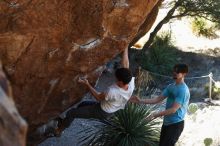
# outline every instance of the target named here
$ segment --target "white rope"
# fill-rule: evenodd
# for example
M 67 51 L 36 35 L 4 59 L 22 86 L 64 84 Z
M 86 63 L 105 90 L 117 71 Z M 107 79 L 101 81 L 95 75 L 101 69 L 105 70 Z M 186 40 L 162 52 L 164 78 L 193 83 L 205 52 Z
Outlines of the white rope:
M 216 84 L 217 82 L 212 78 L 211 77 L 212 82 Z
M 205 76 L 193 77 L 187 77 L 184 79 L 191 79 L 202 78 L 206 78 L 210 76 L 208 75 L 203 75 Z
M 187 77 L 184 79 L 194 79 L 205 78 L 209 78 L 210 79 L 210 90 L 212 88 L 212 84 L 211 83 L 214 82 L 215 86 L 218 88 L 220 88 L 220 82 L 216 82 L 213 78 L 213 74 L 211 73 L 210 73 L 207 75 L 200 76 L 194 77 Z M 174 77 L 159 74 L 157 73 L 151 72 L 147 70 L 144 70 L 151 74 L 158 76 L 164 77 L 172 79 Z M 212 100 L 211 97 L 211 90 L 210 92 L 209 90 L 210 94 L 209 97 L 210 95 L 210 100 Z
M 163 77 L 170 78 L 172 79 L 172 77 L 164 75 L 163 75 L 156 73 L 151 72 L 146 70 L 147 72 L 155 75 Z
M 210 77 L 210 73 L 209 75 L 200 76 L 196 77 L 187 77 L 184 79 L 195 79 L 202 78 L 206 78 Z M 157 73 L 152 72 L 145 70 L 148 72 L 155 75 L 168 78 L 172 79 L 173 77 L 159 74 Z

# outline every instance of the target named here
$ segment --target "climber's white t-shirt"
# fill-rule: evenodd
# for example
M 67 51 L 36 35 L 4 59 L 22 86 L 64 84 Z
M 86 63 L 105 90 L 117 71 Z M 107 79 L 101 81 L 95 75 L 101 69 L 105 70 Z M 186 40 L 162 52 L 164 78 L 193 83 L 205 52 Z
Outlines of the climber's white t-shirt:
M 109 87 L 107 92 L 106 95 L 105 100 L 101 101 L 101 106 L 102 110 L 103 110 L 108 113 L 112 113 L 115 112 L 120 109 L 124 109 L 125 105 L 132 95 L 134 88 L 135 88 L 134 81 L 135 78 L 133 76 L 132 78 L 128 85 L 128 89 L 126 90 L 123 89 L 117 86 L 117 84 L 114 84 Z

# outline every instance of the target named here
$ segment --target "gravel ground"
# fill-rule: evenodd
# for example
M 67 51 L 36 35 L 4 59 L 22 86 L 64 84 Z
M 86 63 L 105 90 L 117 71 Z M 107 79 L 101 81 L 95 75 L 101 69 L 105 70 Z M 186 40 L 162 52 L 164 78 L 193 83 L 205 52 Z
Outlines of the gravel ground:
M 88 127 L 92 128 L 90 127 L 93 125 L 89 122 L 92 122 L 87 120 L 81 119 L 75 119 L 72 123 L 69 128 L 65 129 L 62 133 L 61 137 L 53 137 L 49 138 L 43 142 L 38 145 L 39 146 L 82 146 L 82 144 L 79 144 L 80 131 Z

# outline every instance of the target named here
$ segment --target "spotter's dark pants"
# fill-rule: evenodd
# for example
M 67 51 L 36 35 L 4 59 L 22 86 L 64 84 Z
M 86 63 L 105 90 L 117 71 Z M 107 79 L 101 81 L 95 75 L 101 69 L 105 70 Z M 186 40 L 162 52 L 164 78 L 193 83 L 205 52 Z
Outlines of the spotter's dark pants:
M 174 146 L 175 144 L 178 140 L 184 128 L 184 121 L 183 121 L 169 125 L 165 126 L 167 125 L 163 125 L 161 129 L 160 141 L 159 146 Z

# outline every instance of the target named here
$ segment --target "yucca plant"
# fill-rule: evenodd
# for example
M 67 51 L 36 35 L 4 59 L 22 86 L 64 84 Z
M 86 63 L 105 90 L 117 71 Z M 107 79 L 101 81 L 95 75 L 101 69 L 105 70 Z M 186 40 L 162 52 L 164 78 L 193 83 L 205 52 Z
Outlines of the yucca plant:
M 93 126 L 93 128 L 88 128 L 80 132 L 83 132 L 83 136 L 80 137 L 81 141 L 82 142 L 83 142 L 87 141 L 85 145 L 100 146 L 113 146 L 111 145 L 120 146 L 154 146 L 158 145 L 159 137 L 159 122 L 154 119 L 147 119 L 150 115 L 152 108 L 147 107 L 149 106 L 133 104 L 129 103 L 124 110 L 121 110 L 115 113 L 115 114 L 112 118 L 105 121 L 98 121 L 101 122 L 97 124 L 95 130 Z

